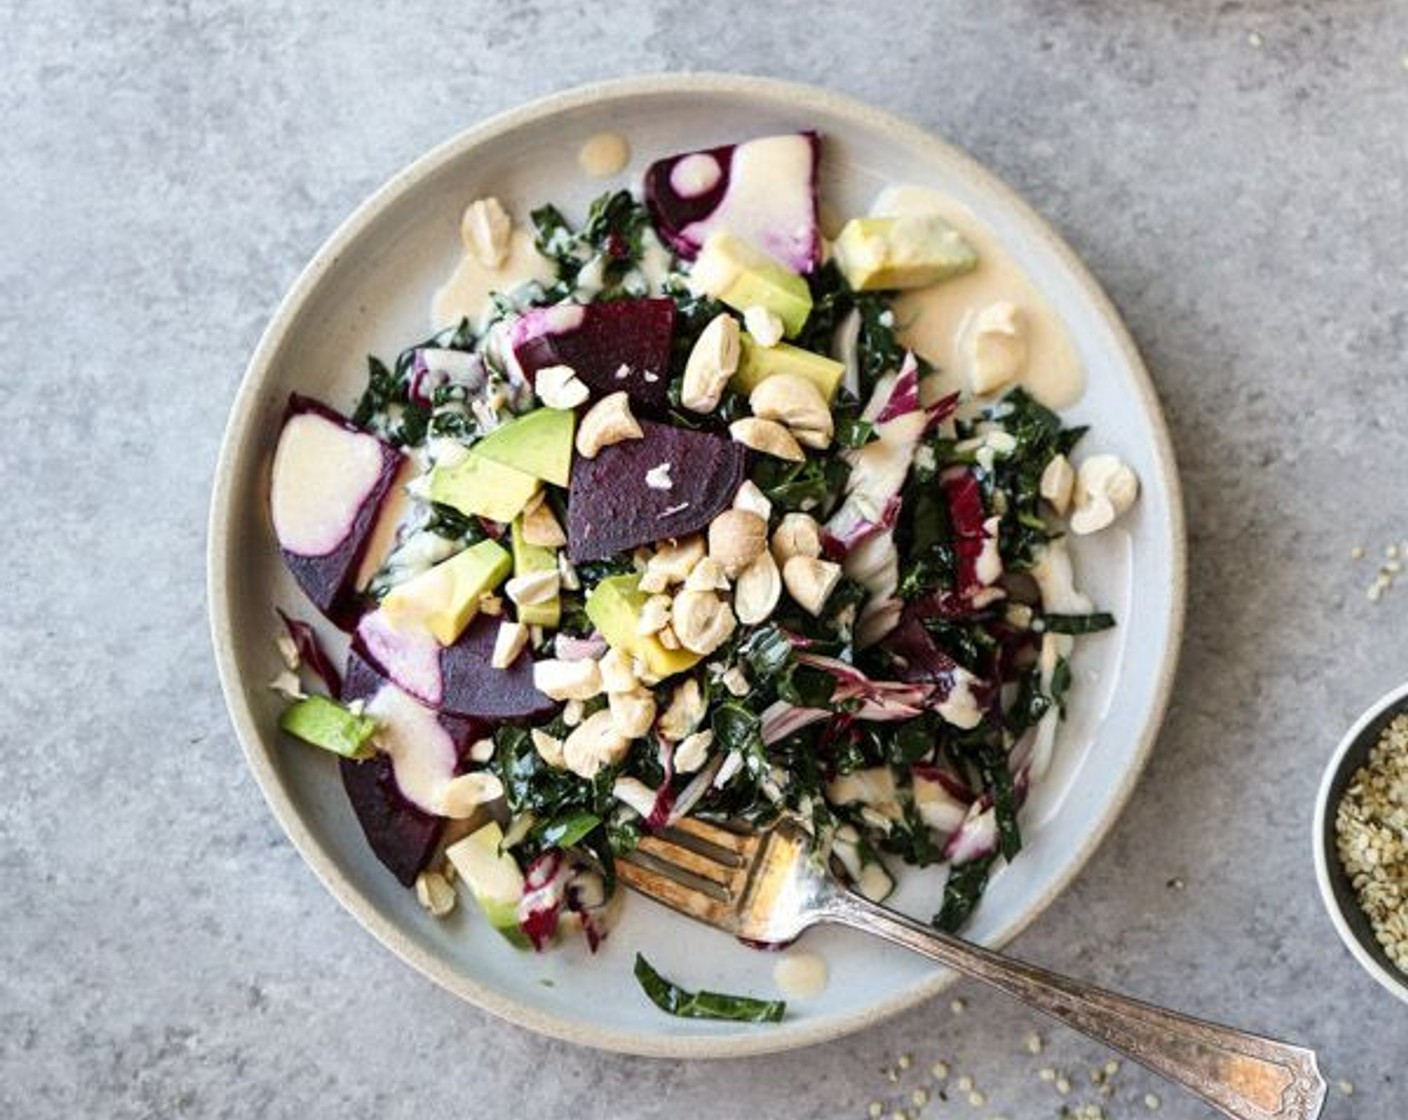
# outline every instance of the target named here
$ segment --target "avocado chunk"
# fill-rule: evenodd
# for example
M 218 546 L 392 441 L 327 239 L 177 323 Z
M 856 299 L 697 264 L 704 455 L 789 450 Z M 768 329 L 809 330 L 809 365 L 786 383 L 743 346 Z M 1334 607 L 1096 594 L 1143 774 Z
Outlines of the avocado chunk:
M 689 279 L 690 287 L 697 293 L 708 295 L 741 312 L 752 306 L 760 306 L 775 313 L 783 324 L 785 337 L 795 337 L 803 328 L 813 306 L 810 290 L 805 280 L 782 264 L 733 234 L 721 231 L 712 234 L 707 238 L 694 263 Z
M 374 753 L 369 741 L 377 729 L 377 721 L 369 716 L 355 714 L 340 704 L 322 695 L 311 695 L 295 703 L 285 710 L 280 719 L 280 728 L 306 742 L 347 758 L 360 759 L 369 757 Z
M 508 574 L 512 566 L 511 554 L 495 541 L 486 539 L 396 586 L 382 599 L 381 610 L 393 629 L 406 630 L 420 626 L 430 631 L 443 647 L 454 644 L 478 611 L 482 597 L 492 591 Z
M 671 650 L 662 645 L 654 635 L 638 634 L 638 623 L 649 595 L 639 589 L 637 575 L 619 575 L 600 580 L 587 599 L 586 610 L 589 618 L 609 644 L 624 654 L 643 661 L 651 673 L 662 679 L 689 669 L 701 660 L 701 656 L 684 649 Z
M 570 409 L 539 408 L 498 427 L 474 446 L 474 452 L 484 458 L 561 487 L 566 487 L 569 482 L 576 416 Z
M 518 905 L 524 890 L 524 877 L 513 856 L 500 850 L 504 835 L 498 823 L 491 822 L 446 849 L 446 855 L 468 887 L 492 927 L 518 948 L 530 948 L 529 940 L 519 928 L 517 915 Z
M 750 394 L 762 381 L 775 374 L 790 373 L 803 377 L 815 384 L 829 403 L 833 399 L 845 372 L 844 364 L 805 349 L 785 344 L 768 347 L 760 346 L 745 333 L 741 337 L 741 355 L 738 369 L 732 380 L 733 387 L 744 394 Z
M 846 223 L 834 245 L 834 256 L 850 287 L 857 291 L 895 290 L 927 286 L 973 270 L 978 264 L 978 255 L 954 226 L 938 215 L 922 214 L 896 217 L 856 218 Z
M 513 522 L 511 533 L 513 568 L 514 576 L 521 576 L 535 572 L 549 572 L 557 570 L 557 551 L 552 548 L 529 544 L 523 538 L 522 515 Z M 527 624 L 556 628 L 560 621 L 560 596 L 555 596 L 543 602 L 517 606 L 517 621 Z
M 453 466 L 437 466 L 430 475 L 430 497 L 432 501 L 450 506 L 464 514 L 507 523 L 517 516 L 540 487 L 539 479 L 531 474 L 483 456 L 475 447 L 465 459 Z

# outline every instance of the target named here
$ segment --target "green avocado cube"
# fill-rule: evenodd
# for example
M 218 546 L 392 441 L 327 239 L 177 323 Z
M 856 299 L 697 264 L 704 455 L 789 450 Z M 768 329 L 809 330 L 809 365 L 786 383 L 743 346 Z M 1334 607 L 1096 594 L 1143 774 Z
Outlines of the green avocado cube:
M 469 889 L 491 926 L 517 947 L 527 949 L 531 944 L 519 927 L 517 909 L 524 890 L 524 877 L 512 855 L 502 851 L 503 833 L 499 824 L 491 822 L 448 847 L 445 854 Z
M 667 648 L 653 635 L 638 634 L 638 625 L 645 603 L 651 597 L 639 588 L 639 578 L 635 575 L 619 575 L 601 580 L 593 589 L 586 602 L 586 613 L 597 629 L 610 645 L 625 655 L 643 660 L 650 672 L 661 679 L 689 669 L 701 660 L 701 656 L 685 649 L 672 650 Z
M 802 348 L 784 344 L 768 347 L 760 346 L 745 332 L 741 337 L 741 353 L 739 366 L 731 382 L 734 388 L 745 395 L 750 394 L 759 383 L 776 374 L 787 373 L 798 375 L 814 383 L 829 403 L 833 399 L 845 373 L 844 364 Z
M 511 570 L 512 560 L 508 551 L 495 541 L 486 539 L 435 565 L 426 571 L 392 588 L 382 600 L 380 608 L 392 626 L 401 629 L 428 629 L 442 646 L 453 645 L 478 611 L 482 598 L 494 590 Z
M 475 446 L 462 461 L 452 466 L 438 466 L 431 472 L 429 489 L 431 501 L 450 506 L 467 515 L 484 517 L 497 522 L 511 522 L 522 510 L 540 487 L 540 480 L 533 475 L 483 456 Z
M 833 246 L 834 258 L 851 288 L 857 291 L 897 290 L 927 286 L 973 270 L 980 258 L 955 227 L 938 215 L 921 214 L 896 217 L 857 218 L 847 222 Z
M 786 338 L 795 337 L 804 327 L 813 305 L 810 290 L 805 280 L 782 264 L 735 235 L 721 231 L 709 235 L 697 256 L 690 274 L 690 284 L 695 290 L 713 297 L 741 312 L 755 305 L 775 313 L 782 322 Z
M 531 573 L 557 570 L 557 550 L 527 543 L 523 538 L 522 516 L 513 521 L 512 532 L 513 568 L 516 577 Z M 543 602 L 517 606 L 517 620 L 526 624 L 555 628 L 560 624 L 561 602 L 560 595 Z
M 475 453 L 487 459 L 561 487 L 569 485 L 576 417 L 574 412 L 567 409 L 540 408 L 503 424 L 491 432 L 474 446 Z
M 369 741 L 377 729 L 377 721 L 369 716 L 355 714 L 340 704 L 322 695 L 312 695 L 296 702 L 283 712 L 279 725 L 285 731 L 306 742 L 345 757 L 357 759 L 368 757 L 374 752 Z

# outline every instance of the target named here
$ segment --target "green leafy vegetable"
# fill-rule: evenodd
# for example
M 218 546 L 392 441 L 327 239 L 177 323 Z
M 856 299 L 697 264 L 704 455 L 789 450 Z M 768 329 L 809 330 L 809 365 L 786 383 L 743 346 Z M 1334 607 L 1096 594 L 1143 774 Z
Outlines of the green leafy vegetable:
M 676 1017 L 759 1023 L 773 1023 L 781 1021 L 786 1011 L 785 1001 L 769 1000 L 705 991 L 691 992 L 661 976 L 639 952 L 635 958 L 634 974 L 643 991 L 657 1007 Z
M 1116 624 L 1114 616 L 1108 613 L 1098 612 L 1081 615 L 1069 614 L 1047 614 L 1042 617 L 1045 631 L 1056 634 L 1081 635 L 1099 632 L 1113 628 Z
M 935 926 L 947 932 L 954 932 L 961 928 L 971 914 L 986 887 L 992 865 L 996 860 L 996 855 L 975 859 L 951 869 L 945 887 L 941 909 L 932 921 Z

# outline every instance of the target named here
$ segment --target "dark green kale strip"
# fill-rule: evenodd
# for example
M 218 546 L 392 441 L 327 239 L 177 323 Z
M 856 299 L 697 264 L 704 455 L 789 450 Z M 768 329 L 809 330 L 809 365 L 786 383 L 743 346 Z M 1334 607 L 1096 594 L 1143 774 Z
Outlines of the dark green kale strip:
M 835 497 L 842 492 L 850 467 L 837 456 L 822 458 L 809 458 L 799 463 L 760 456 L 752 471 L 752 480 L 772 502 L 777 513 L 801 511 L 810 513 L 823 520 Z
M 786 1008 L 784 1001 L 762 999 L 705 991 L 691 992 L 664 978 L 638 953 L 635 960 L 634 974 L 643 991 L 657 1007 L 676 1017 L 758 1023 L 776 1023 L 783 1018 Z
M 1041 617 L 1042 628 L 1047 632 L 1058 634 L 1081 635 L 1095 633 L 1114 628 L 1116 624 L 1114 616 L 1108 613 L 1097 612 L 1083 615 L 1065 614 L 1047 614 Z
M 945 887 L 941 909 L 931 922 L 945 932 L 955 932 L 963 926 L 974 910 L 986 887 L 992 865 L 997 858 L 995 854 L 978 858 L 951 869 Z
M 1017 818 L 1017 804 L 1005 744 L 999 739 L 979 752 L 977 762 L 986 789 L 992 797 L 998 833 L 1000 854 L 1010 861 L 1017 855 L 1023 845 Z
M 472 351 L 477 341 L 468 320 L 462 319 L 459 323 L 401 351 L 391 368 L 374 355 L 368 355 L 368 383 L 352 415 L 353 423 L 386 439 L 395 446 L 413 446 L 423 441 L 431 425 L 432 410 L 410 399 L 409 394 L 417 351 L 428 348 Z M 451 399 L 446 389 L 436 391 L 434 403 L 439 406 Z M 459 431 L 436 429 L 434 435 L 461 435 Z M 444 420 L 443 427 L 456 427 L 456 421 Z
M 899 369 L 906 351 L 896 338 L 895 319 L 891 304 L 892 293 L 882 292 L 857 293 L 850 289 L 834 262 L 828 262 L 809 279 L 813 300 L 813 309 L 802 333 L 793 341 L 797 345 L 824 354 L 830 354 L 835 333 L 845 316 L 855 309 L 859 317 L 857 344 L 858 398 L 862 401 L 868 400 L 876 383 L 883 374 Z M 921 361 L 921 376 L 931 371 L 932 367 Z
M 594 299 L 607 300 L 647 294 L 625 282 L 641 261 L 651 224 L 646 208 L 625 189 L 601 195 L 590 204 L 586 218 L 580 230 L 576 230 L 556 207 L 549 204 L 533 210 L 530 216 L 535 232 L 535 244 L 540 254 L 555 263 L 556 283 L 544 291 L 541 302 L 555 303 L 570 296 L 576 288 L 582 269 L 596 257 L 602 258 L 602 286 Z

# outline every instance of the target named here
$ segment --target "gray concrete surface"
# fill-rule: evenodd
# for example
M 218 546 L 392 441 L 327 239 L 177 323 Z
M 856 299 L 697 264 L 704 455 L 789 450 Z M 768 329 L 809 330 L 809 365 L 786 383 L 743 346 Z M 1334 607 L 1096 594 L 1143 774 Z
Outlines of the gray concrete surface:
M 361 932 L 299 863 L 246 774 L 215 683 L 204 619 L 202 553 L 208 487 L 226 409 L 263 321 L 314 247 L 362 196 L 416 154 L 487 113 L 584 80 L 637 71 L 724 67 L 826 83 L 917 120 L 968 150 L 1028 195 L 1084 255 L 1127 316 L 1168 408 L 1186 486 L 1192 536 L 1190 628 L 1174 703 L 1151 768 L 1118 827 L 1077 883 L 1015 947 L 1031 958 L 1122 989 L 1315 1044 L 1337 1082 L 1326 1116 L 1386 1120 L 1408 1116 L 1408 1009 L 1383 995 L 1341 949 L 1315 897 L 1306 833 L 1322 760 L 1354 714 L 1408 672 L 1408 583 L 1369 603 L 1373 563 L 1349 555 L 1408 538 L 1408 16 L 1402 3 L 907 2 L 862 4 L 536 3 L 251 3 L 12 0 L 0 7 L 0 418 L 0 504 L 8 577 L 0 608 L 0 731 L 5 773 L 0 804 L 0 1113 L 7 1117 L 307 1116 L 862 1117 L 873 1100 L 900 1108 L 936 1057 L 976 1076 L 989 1103 L 933 1102 L 923 1116 L 1055 1118 L 1062 1101 L 1034 1072 L 1043 1063 L 1071 1070 L 1084 1100 L 1098 1048 L 1055 1030 L 1039 1059 L 1022 1049 L 1034 1019 L 968 984 L 961 1019 L 942 1001 L 858 1037 L 768 1061 L 681 1065 L 602 1056 L 509 1029 L 425 983 Z M 1139 1117 L 1152 1080 L 1126 1069 L 1108 1116 Z M 1208 1112 L 1160 1088 L 1165 1118 L 1205 1117 Z M 886 1079 L 900 1053 L 914 1054 L 915 1069 Z

